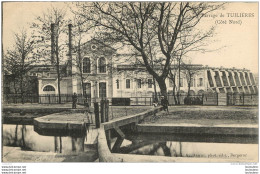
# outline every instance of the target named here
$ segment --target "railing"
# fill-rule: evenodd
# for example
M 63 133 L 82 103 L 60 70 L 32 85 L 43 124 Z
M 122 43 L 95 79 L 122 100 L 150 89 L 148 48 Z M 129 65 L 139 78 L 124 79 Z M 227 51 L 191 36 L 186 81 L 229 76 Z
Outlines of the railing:
M 153 103 L 153 98 L 151 97 L 131 97 L 130 100 L 130 105 L 134 106 L 135 105 L 151 106 Z
M 53 94 L 35 95 L 37 94 L 24 94 L 23 96 L 20 94 L 4 94 L 4 102 L 9 104 L 10 103 L 22 103 L 22 97 L 24 103 L 31 103 L 48 104 L 52 104 L 59 103 L 59 95 Z M 66 94 L 62 94 L 60 95 L 61 99 L 61 103 L 68 103 L 72 102 L 72 96 L 74 95 Z M 78 95 L 78 102 L 81 103 L 85 103 L 82 101 L 86 100 L 84 96 L 82 95 Z
M 174 96 L 168 94 L 167 97 L 170 106 L 173 105 L 216 105 L 214 106 L 221 105 L 226 105 L 230 106 L 234 105 L 247 106 L 254 106 L 258 105 L 258 94 L 233 93 L 226 93 L 228 94 L 223 93 L 217 94 L 219 93 L 206 93 L 208 94 L 196 95 L 191 95 L 187 98 L 187 94 L 181 94 L 178 96 L 176 95 L 174 100 Z M 79 94 L 77 103 L 82 105 L 87 102 L 92 106 L 94 102 L 99 102 L 103 99 L 109 100 L 110 101 L 109 105 L 112 105 L 112 101 L 115 99 L 119 100 L 122 99 L 123 103 L 118 105 L 133 106 L 149 106 L 153 105 L 154 101 L 154 96 L 148 97 L 138 97 L 118 98 L 87 98 L 84 96 Z M 26 103 L 52 104 L 59 104 L 59 96 L 56 94 L 47 94 L 43 95 L 29 94 L 24 94 L 23 97 L 23 102 Z M 22 103 L 22 94 L 3 94 L 3 101 L 6 103 Z M 61 94 L 61 104 L 68 103 L 72 103 L 72 94 Z M 161 95 L 157 95 L 159 100 L 158 102 L 160 105 Z M 175 98 L 178 102 L 176 104 Z M 114 102 L 113 105 L 117 105 Z
M 167 96 L 169 104 L 170 105 L 218 105 L 218 94 L 216 93 L 208 93 L 210 94 L 193 95 L 187 96 L 187 94 L 180 94 L 178 97 L 176 94 L 175 98 L 173 95 L 169 95 L 169 93 Z M 162 96 L 158 95 L 158 99 L 159 98 Z M 160 99 L 159 102 L 160 104 Z
M 241 106 L 257 106 L 258 104 L 258 94 L 253 94 L 237 93 L 228 93 L 227 96 L 227 105 L 232 106 L 232 105 Z

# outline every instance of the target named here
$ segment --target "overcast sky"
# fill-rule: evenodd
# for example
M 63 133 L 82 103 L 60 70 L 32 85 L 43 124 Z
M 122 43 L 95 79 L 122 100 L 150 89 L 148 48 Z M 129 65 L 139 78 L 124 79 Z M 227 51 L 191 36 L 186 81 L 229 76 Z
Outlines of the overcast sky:
M 207 17 L 200 23 L 200 27 L 204 28 L 210 26 L 217 25 L 214 41 L 209 43 L 209 50 L 219 49 L 219 50 L 203 54 L 201 53 L 194 53 L 189 56 L 192 58 L 192 63 L 207 65 L 214 67 L 218 67 L 222 66 L 228 68 L 234 67 L 239 68 L 245 68 L 250 70 L 254 73 L 258 73 L 258 3 L 230 3 L 225 5 L 225 9 L 216 12 L 217 17 Z M 31 21 L 35 19 L 35 16 L 40 15 L 44 9 L 49 8 L 51 5 L 66 8 L 66 4 L 59 2 L 54 3 L 46 2 L 5 2 L 3 5 L 3 45 L 4 49 L 12 45 L 13 39 L 12 34 L 22 28 L 28 28 Z M 230 20 L 239 21 L 241 24 L 229 24 Z M 218 20 L 226 21 L 226 24 L 215 24 Z M 236 13 L 236 17 L 231 17 L 231 12 L 233 16 L 235 15 L 232 13 Z M 225 17 L 220 17 L 221 12 Z

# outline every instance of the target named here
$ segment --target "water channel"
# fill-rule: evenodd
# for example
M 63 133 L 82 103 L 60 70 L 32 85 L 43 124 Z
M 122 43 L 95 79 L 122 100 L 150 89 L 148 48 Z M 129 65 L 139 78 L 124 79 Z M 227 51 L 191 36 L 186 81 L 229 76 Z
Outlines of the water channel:
M 131 154 L 148 155 L 162 156 L 177 157 L 185 157 L 208 158 L 222 158 L 249 160 L 257 160 L 258 156 L 258 144 L 246 144 L 224 143 L 191 142 L 171 141 L 166 138 L 165 141 L 147 141 L 139 139 L 135 141 L 124 140 L 119 153 Z M 12 146 L 21 147 L 21 150 L 25 150 L 41 152 L 55 152 L 64 154 L 74 152 L 84 152 L 84 143 L 86 140 L 86 136 L 77 137 L 65 136 L 46 136 L 40 135 L 34 131 L 33 125 L 17 125 L 3 124 L 3 129 L 2 140 L 3 146 Z
M 21 147 L 22 150 L 26 150 L 42 152 L 56 152 L 61 153 L 80 152 L 84 151 L 84 143 L 86 139 L 86 136 L 77 137 L 65 136 L 46 136 L 40 135 L 36 132 L 34 130 L 34 126 L 32 125 L 19 125 L 3 124 L 2 142 L 3 146 L 12 146 Z

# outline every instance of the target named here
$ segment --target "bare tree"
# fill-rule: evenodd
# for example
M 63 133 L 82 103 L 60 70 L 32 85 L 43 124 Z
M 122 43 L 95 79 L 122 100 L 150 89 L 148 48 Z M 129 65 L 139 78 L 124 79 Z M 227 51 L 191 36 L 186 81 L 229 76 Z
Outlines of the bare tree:
M 87 79 L 88 75 L 83 75 L 83 65 L 82 50 L 82 46 L 85 44 L 83 39 L 93 27 L 93 25 L 89 22 L 85 20 L 85 19 L 78 15 L 73 11 L 71 11 L 75 14 L 72 20 L 71 21 L 71 29 L 72 31 L 71 36 L 70 36 L 74 43 L 74 46 L 71 45 L 71 46 L 76 53 L 76 57 L 74 57 L 79 74 L 81 82 L 81 91 L 83 95 L 84 93 L 85 88 L 84 81 Z
M 34 28 L 34 37 L 36 37 L 40 38 L 38 45 L 39 50 L 41 48 L 40 52 L 45 62 L 49 62 L 45 60 L 48 60 L 53 64 L 55 65 L 57 73 L 57 79 L 58 83 L 57 88 L 58 86 L 59 103 L 61 103 L 60 81 L 62 77 L 60 64 L 62 60 L 64 60 L 65 53 L 67 52 L 66 48 L 67 48 L 66 40 L 64 40 L 66 32 L 67 28 L 67 21 L 65 20 L 65 16 L 66 12 L 64 9 L 60 9 L 52 7 L 52 8 L 46 10 L 42 15 L 37 17 L 35 22 L 32 23 L 32 28 Z
M 172 90 L 175 104 L 178 104 L 179 102 L 179 98 L 176 97 L 176 91 L 177 87 L 176 83 L 177 71 L 177 66 L 174 65 L 173 68 L 172 66 L 169 72 L 168 79 L 169 77 L 170 82 L 172 85 Z
M 188 64 L 182 63 L 181 68 L 182 68 L 182 72 L 183 72 L 186 78 L 188 86 L 187 95 L 187 97 L 190 97 L 190 90 L 192 83 L 194 87 L 195 84 L 195 81 L 194 76 L 200 69 L 200 67 L 195 65 L 193 65 L 190 63 Z
M 9 74 L 12 78 L 14 85 L 15 93 L 19 92 L 21 93 L 21 97 L 22 103 L 24 103 L 25 83 L 26 85 L 27 73 L 32 69 L 31 65 L 37 61 L 37 57 L 35 52 L 35 41 L 29 38 L 26 31 L 24 30 L 19 33 L 14 33 L 14 36 L 15 42 L 11 48 L 6 51 L 6 54 L 4 54 L 4 72 L 7 76 Z M 20 85 L 16 86 L 16 82 L 20 83 L 18 84 Z M 15 88 L 19 86 L 19 89 Z
M 204 15 L 219 8 L 221 4 L 202 3 L 180 2 L 173 3 L 163 2 L 119 2 L 111 3 L 95 2 L 93 3 L 78 3 L 79 8 L 78 14 L 90 21 L 94 22 L 100 29 L 101 32 L 105 30 L 106 37 L 110 37 L 112 41 L 117 41 L 130 46 L 141 55 L 141 62 L 146 68 L 146 69 L 154 78 L 158 82 L 162 95 L 166 96 L 167 91 L 166 87 L 165 80 L 169 72 L 171 60 L 179 48 L 178 40 L 181 36 L 180 33 L 186 34 L 186 47 L 202 41 L 206 38 L 211 36 L 212 30 L 205 32 L 197 31 L 195 30 L 196 26 L 200 21 Z M 156 54 L 156 56 L 151 57 L 151 52 L 148 50 L 160 50 Z M 159 70 L 154 67 L 158 65 L 161 67 Z M 150 43 L 160 43 L 155 45 Z

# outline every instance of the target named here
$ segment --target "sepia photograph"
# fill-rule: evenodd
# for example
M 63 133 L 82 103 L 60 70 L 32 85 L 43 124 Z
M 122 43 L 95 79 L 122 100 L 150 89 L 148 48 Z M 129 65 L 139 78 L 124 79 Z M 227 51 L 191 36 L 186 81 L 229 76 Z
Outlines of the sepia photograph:
M 23 2 L 3 2 L 2 1 L 2 108 L 1 157 L 2 171 L 10 172 L 10 166 L 2 164 L 14 164 L 11 170 L 26 174 L 26 168 L 22 165 L 15 166 L 15 163 L 100 163 L 217 163 L 254 164 L 253 166 L 243 167 L 242 172 L 259 172 L 254 170 L 259 159 L 258 132 L 259 121 L 258 114 L 258 72 L 259 6 L 258 2 L 144 2 L 85 2 L 69 1 L 49 2 L 45 1 Z

